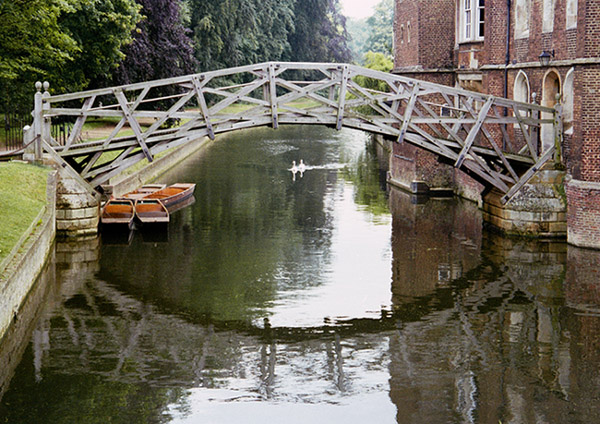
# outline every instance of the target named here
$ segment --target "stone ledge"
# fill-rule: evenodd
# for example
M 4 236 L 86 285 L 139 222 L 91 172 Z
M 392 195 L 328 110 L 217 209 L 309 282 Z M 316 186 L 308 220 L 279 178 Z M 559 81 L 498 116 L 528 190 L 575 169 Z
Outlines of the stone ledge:
M 95 217 L 89 218 L 83 218 L 68 220 L 56 219 L 56 229 L 61 232 L 74 230 L 77 231 L 86 229 L 93 228 L 97 229 L 99 221 L 99 217 L 97 214 Z
M 93 218 L 98 216 L 98 212 L 99 206 L 94 207 L 90 207 L 77 209 L 58 209 L 56 212 L 56 216 L 57 220 L 67 220 L 89 218 Z

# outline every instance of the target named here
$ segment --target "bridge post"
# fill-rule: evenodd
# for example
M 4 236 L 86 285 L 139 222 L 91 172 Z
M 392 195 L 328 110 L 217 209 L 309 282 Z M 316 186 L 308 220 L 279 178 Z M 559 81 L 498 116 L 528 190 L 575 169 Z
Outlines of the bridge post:
M 43 91 L 42 96 L 42 128 L 41 132 L 42 140 L 46 141 L 47 143 L 51 144 L 51 118 L 47 117 L 46 112 L 50 109 L 50 105 L 46 99 L 51 96 L 48 91 L 49 87 L 49 84 L 46 80 L 43 84 L 44 93 Z
M 560 165 L 562 161 L 563 132 L 563 126 L 562 117 L 563 107 L 560 102 L 561 98 L 561 94 L 556 94 L 556 103 L 554 107 L 555 111 L 554 116 L 554 120 L 553 125 L 554 131 L 555 153 L 554 157 L 555 165 Z
M 532 142 L 536 148 L 535 154 L 538 155 L 540 154 L 540 130 L 537 126 L 533 126 L 531 130 L 531 134 Z M 540 111 L 534 108 L 531 112 L 532 116 L 530 117 L 534 120 L 540 120 Z M 538 104 L 536 101 L 537 95 L 534 91 L 532 94 L 532 104 Z
M 43 108 L 42 110 L 43 103 L 41 90 L 42 88 L 42 83 L 39 81 L 35 83 L 36 91 L 34 98 L 33 124 L 34 138 L 34 161 L 42 161 L 42 138 L 43 116 Z

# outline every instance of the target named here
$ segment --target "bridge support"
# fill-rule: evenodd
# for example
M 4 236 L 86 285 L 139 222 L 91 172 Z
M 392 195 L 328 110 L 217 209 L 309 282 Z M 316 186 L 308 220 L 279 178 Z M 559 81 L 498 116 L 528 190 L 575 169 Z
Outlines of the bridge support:
M 63 169 L 59 169 L 59 179 L 57 187 L 56 200 L 56 229 L 58 237 L 66 238 L 96 236 L 98 231 L 100 204 L 98 198 L 90 193 L 79 181 Z
M 563 186 L 565 172 L 552 169 L 541 169 L 506 205 L 501 202 L 502 193 L 495 189 L 484 195 L 482 205 L 484 222 L 508 235 L 513 235 L 546 238 L 566 238 L 567 234 L 566 207 L 566 199 Z

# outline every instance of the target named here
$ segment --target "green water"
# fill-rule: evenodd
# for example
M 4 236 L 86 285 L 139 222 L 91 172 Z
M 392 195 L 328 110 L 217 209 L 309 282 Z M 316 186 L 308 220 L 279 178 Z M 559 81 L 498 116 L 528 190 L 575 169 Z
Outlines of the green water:
M 419 199 L 395 189 L 385 189 L 385 173 L 379 170 L 374 146 L 363 132 L 312 127 L 295 127 L 276 130 L 262 129 L 227 135 L 160 178 L 160 182 L 196 182 L 194 203 L 172 214 L 167 233 L 136 231 L 129 237 L 60 244 L 22 319 L 22 348 L 4 349 L 5 372 L 0 374 L 0 423 L 333 423 L 479 423 L 598 422 L 600 418 L 600 291 L 598 281 L 600 253 L 572 248 L 563 243 L 508 240 L 484 229 L 480 213 L 475 204 L 454 199 Z M 309 166 L 304 173 L 291 174 L 289 168 L 301 159 Z

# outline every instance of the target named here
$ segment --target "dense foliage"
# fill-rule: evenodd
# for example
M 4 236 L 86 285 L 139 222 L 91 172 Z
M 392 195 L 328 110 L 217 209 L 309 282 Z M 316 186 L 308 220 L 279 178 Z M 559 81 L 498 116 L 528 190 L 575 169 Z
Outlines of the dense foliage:
M 380 53 L 391 59 L 393 55 L 393 19 L 394 7 L 393 0 L 382 0 L 376 5 L 373 15 L 367 18 L 350 20 L 348 24 L 348 31 L 350 35 L 350 43 L 353 59 L 359 63 L 364 64 L 367 52 Z
M 139 23 L 132 43 L 125 48 L 125 58 L 113 74 L 115 84 L 123 84 L 165 78 L 193 73 L 196 68 L 192 41 L 188 36 L 189 31 L 184 27 L 181 18 L 181 3 L 177 0 L 137 0 L 141 5 L 143 18 Z
M 10 0 L 0 1 L 0 93 L 4 108 L 30 110 L 35 80 L 48 80 L 54 92 L 72 91 L 172 76 L 266 61 L 293 61 L 346 62 L 351 60 L 345 18 L 340 11 L 339 0 Z

